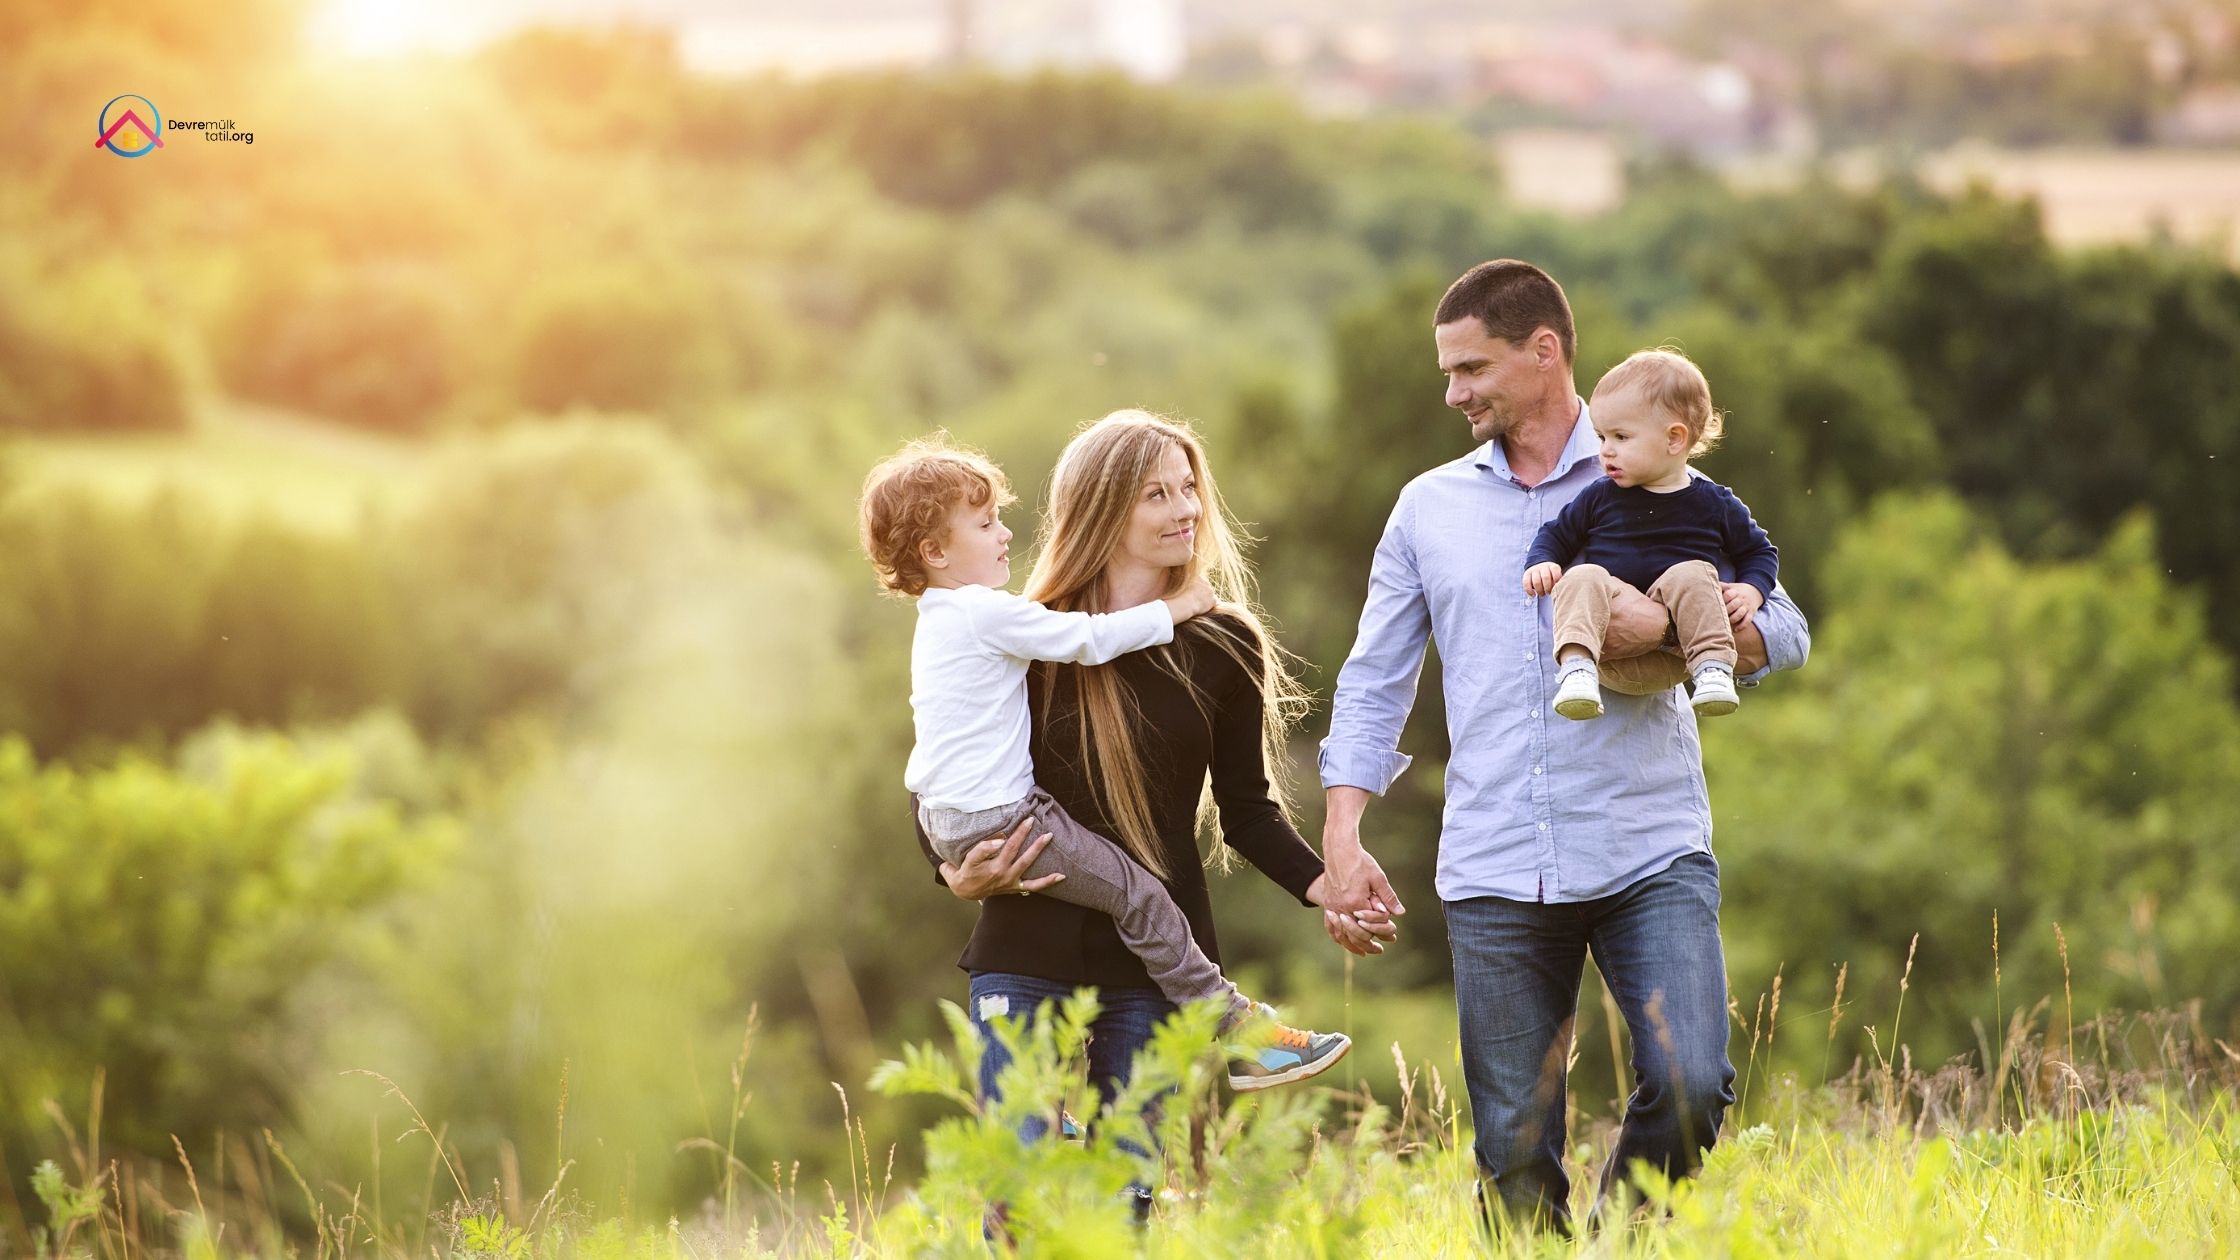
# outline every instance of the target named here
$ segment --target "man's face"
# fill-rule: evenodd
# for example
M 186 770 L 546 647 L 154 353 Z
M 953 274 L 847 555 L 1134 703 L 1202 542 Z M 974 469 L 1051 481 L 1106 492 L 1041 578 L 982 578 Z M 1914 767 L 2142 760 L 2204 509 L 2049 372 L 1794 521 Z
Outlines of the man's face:
M 1504 437 L 1521 418 L 1525 405 L 1537 395 L 1541 365 L 1531 340 L 1520 346 L 1489 333 L 1480 319 L 1474 316 L 1434 327 L 1439 367 L 1447 380 L 1445 403 L 1465 414 L 1474 440 L 1482 442 Z

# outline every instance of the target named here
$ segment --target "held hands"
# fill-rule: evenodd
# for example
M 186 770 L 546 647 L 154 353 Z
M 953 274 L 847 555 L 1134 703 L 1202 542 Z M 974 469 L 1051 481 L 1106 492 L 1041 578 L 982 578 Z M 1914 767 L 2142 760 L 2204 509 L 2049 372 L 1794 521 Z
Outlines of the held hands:
M 1385 945 L 1397 940 L 1397 929 L 1390 912 L 1379 905 L 1355 915 L 1328 908 L 1330 878 L 1327 872 L 1311 884 L 1306 893 L 1306 900 L 1324 907 L 1325 929 L 1333 941 L 1355 955 L 1368 956 L 1382 953 Z
M 1326 929 L 1333 940 L 1350 952 L 1364 956 L 1383 952 L 1384 944 L 1398 937 L 1393 918 L 1406 910 L 1377 861 L 1362 847 L 1357 834 L 1342 835 L 1326 831 L 1324 842 L 1326 872 L 1308 891 L 1309 899 L 1324 907 Z
M 1526 594 L 1536 597 L 1549 595 L 1563 572 L 1562 566 L 1554 562 L 1543 562 L 1526 569 L 1523 576 L 1523 588 Z
M 1738 628 L 1745 624 L 1763 604 L 1764 596 L 1756 587 L 1747 583 L 1721 583 L 1724 605 L 1731 624 Z
M 1349 952 L 1359 956 L 1374 956 L 1383 952 L 1386 945 L 1397 941 L 1397 928 L 1389 915 L 1382 912 L 1364 912 L 1358 916 L 1324 910 L 1325 930 L 1333 941 Z
M 1185 621 L 1213 610 L 1217 602 L 1216 593 L 1208 581 L 1202 576 L 1192 578 L 1181 592 L 1166 600 L 1174 622 L 1178 625 Z
M 1031 817 L 1022 819 L 1009 834 L 991 837 L 974 845 L 961 866 L 945 862 L 939 867 L 942 878 L 956 897 L 975 902 L 1004 893 L 1024 894 L 1041 890 L 1065 879 L 1061 872 L 1030 879 L 1022 878 L 1053 837 L 1045 833 L 1027 844 L 1026 837 L 1035 820 Z

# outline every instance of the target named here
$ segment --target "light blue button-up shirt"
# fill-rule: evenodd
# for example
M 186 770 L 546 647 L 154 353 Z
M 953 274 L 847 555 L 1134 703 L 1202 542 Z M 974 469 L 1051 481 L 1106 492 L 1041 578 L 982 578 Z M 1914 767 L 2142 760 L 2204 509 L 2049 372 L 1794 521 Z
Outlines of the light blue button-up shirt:
M 1614 894 L 1690 852 L 1709 852 L 1712 828 L 1695 718 L 1681 688 L 1639 698 L 1604 690 L 1605 717 L 1575 722 L 1553 713 L 1552 599 L 1522 593 L 1523 561 L 1540 527 L 1601 475 L 1597 440 L 1583 400 L 1574 432 L 1549 477 L 1529 488 L 1515 477 L 1498 440 L 1416 478 L 1403 489 L 1379 544 L 1355 644 L 1339 675 L 1329 735 L 1320 748 L 1321 781 L 1383 793 L 1412 760 L 1397 749 L 1430 639 L 1439 645 L 1451 748 L 1435 887 L 1449 901 L 1488 895 L 1523 901 L 1577 902 Z M 1769 668 L 1742 681 L 1803 665 L 1810 647 L 1808 624 L 1779 585 L 1754 618 L 1766 644 Z

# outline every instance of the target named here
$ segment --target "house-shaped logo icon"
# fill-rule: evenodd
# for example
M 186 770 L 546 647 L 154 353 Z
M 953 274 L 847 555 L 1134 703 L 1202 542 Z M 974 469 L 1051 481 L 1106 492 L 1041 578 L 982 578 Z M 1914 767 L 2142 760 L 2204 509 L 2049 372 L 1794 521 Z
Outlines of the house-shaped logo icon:
M 117 157 L 135 158 L 144 156 L 164 146 L 161 136 L 162 122 L 160 114 L 147 98 L 128 94 L 115 97 L 102 109 L 98 122 L 98 138 L 94 147 L 104 148 Z M 139 106 L 146 109 L 146 117 L 142 116 Z M 137 140 L 139 147 L 126 147 Z

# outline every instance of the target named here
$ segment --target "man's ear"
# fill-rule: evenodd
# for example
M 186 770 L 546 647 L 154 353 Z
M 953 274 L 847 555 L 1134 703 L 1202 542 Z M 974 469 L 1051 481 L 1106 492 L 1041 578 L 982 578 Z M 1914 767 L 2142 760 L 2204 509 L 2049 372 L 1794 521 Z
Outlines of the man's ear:
M 1562 357 L 1561 339 L 1555 330 L 1543 325 L 1534 331 L 1532 342 L 1535 352 L 1535 366 L 1544 370 L 1560 365 Z

